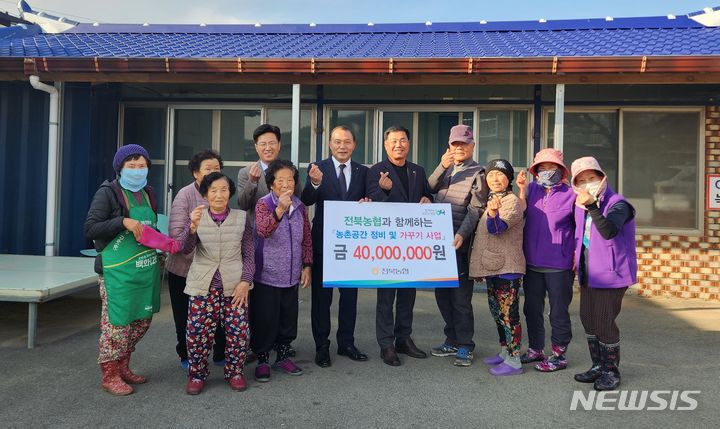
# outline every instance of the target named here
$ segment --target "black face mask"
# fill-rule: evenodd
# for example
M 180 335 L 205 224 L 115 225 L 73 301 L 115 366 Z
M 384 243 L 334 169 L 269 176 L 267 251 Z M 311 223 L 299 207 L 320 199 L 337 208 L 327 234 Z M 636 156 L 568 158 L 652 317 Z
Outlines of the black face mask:
M 498 192 L 494 192 L 490 191 L 488 195 L 488 201 L 492 199 L 495 196 L 499 196 L 501 199 L 512 192 L 509 190 L 504 190 L 506 191 Z

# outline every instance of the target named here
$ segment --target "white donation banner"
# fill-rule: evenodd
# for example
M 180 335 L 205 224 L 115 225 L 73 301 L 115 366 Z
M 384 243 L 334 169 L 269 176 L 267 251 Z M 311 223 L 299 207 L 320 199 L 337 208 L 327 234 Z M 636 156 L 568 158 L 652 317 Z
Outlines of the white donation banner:
M 458 287 L 458 275 L 453 241 L 454 237 L 450 204 L 390 203 L 371 202 L 364 203 L 341 201 L 324 201 L 323 287 L 387 288 L 439 288 Z

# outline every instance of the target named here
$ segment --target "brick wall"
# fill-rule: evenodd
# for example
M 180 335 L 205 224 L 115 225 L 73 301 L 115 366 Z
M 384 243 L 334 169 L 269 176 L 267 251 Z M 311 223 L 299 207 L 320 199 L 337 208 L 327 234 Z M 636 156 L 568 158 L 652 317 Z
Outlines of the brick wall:
M 720 300 L 720 211 L 704 211 L 704 230 L 702 236 L 639 234 L 637 238 L 637 247 L 639 271 L 637 291 L 640 296 L 672 296 L 686 298 L 698 298 L 708 300 Z M 713 106 L 706 109 L 705 142 L 705 174 L 720 174 L 720 107 Z M 701 186 L 706 186 L 706 180 L 704 176 Z M 705 201 L 701 201 L 703 211 L 705 206 Z

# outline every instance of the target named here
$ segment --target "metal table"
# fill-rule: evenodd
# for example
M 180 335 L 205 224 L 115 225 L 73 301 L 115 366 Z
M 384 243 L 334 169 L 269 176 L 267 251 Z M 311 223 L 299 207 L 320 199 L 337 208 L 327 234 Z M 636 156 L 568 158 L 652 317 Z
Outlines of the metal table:
M 4 255 L 0 256 L 0 301 L 28 302 L 28 329 L 27 346 L 30 350 L 35 346 L 38 304 L 44 302 L 93 287 L 98 285 L 98 276 L 93 272 L 94 259 L 82 257 L 56 257 L 25 255 Z

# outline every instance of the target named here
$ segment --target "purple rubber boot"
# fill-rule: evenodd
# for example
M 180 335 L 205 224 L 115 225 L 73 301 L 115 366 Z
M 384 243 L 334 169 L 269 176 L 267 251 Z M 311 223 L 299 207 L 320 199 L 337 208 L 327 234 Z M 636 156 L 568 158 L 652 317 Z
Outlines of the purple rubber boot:
M 509 365 L 505 362 L 502 362 L 489 370 L 490 373 L 495 376 L 510 376 L 519 375 L 523 373 L 522 367 L 518 368 L 513 367 Z

